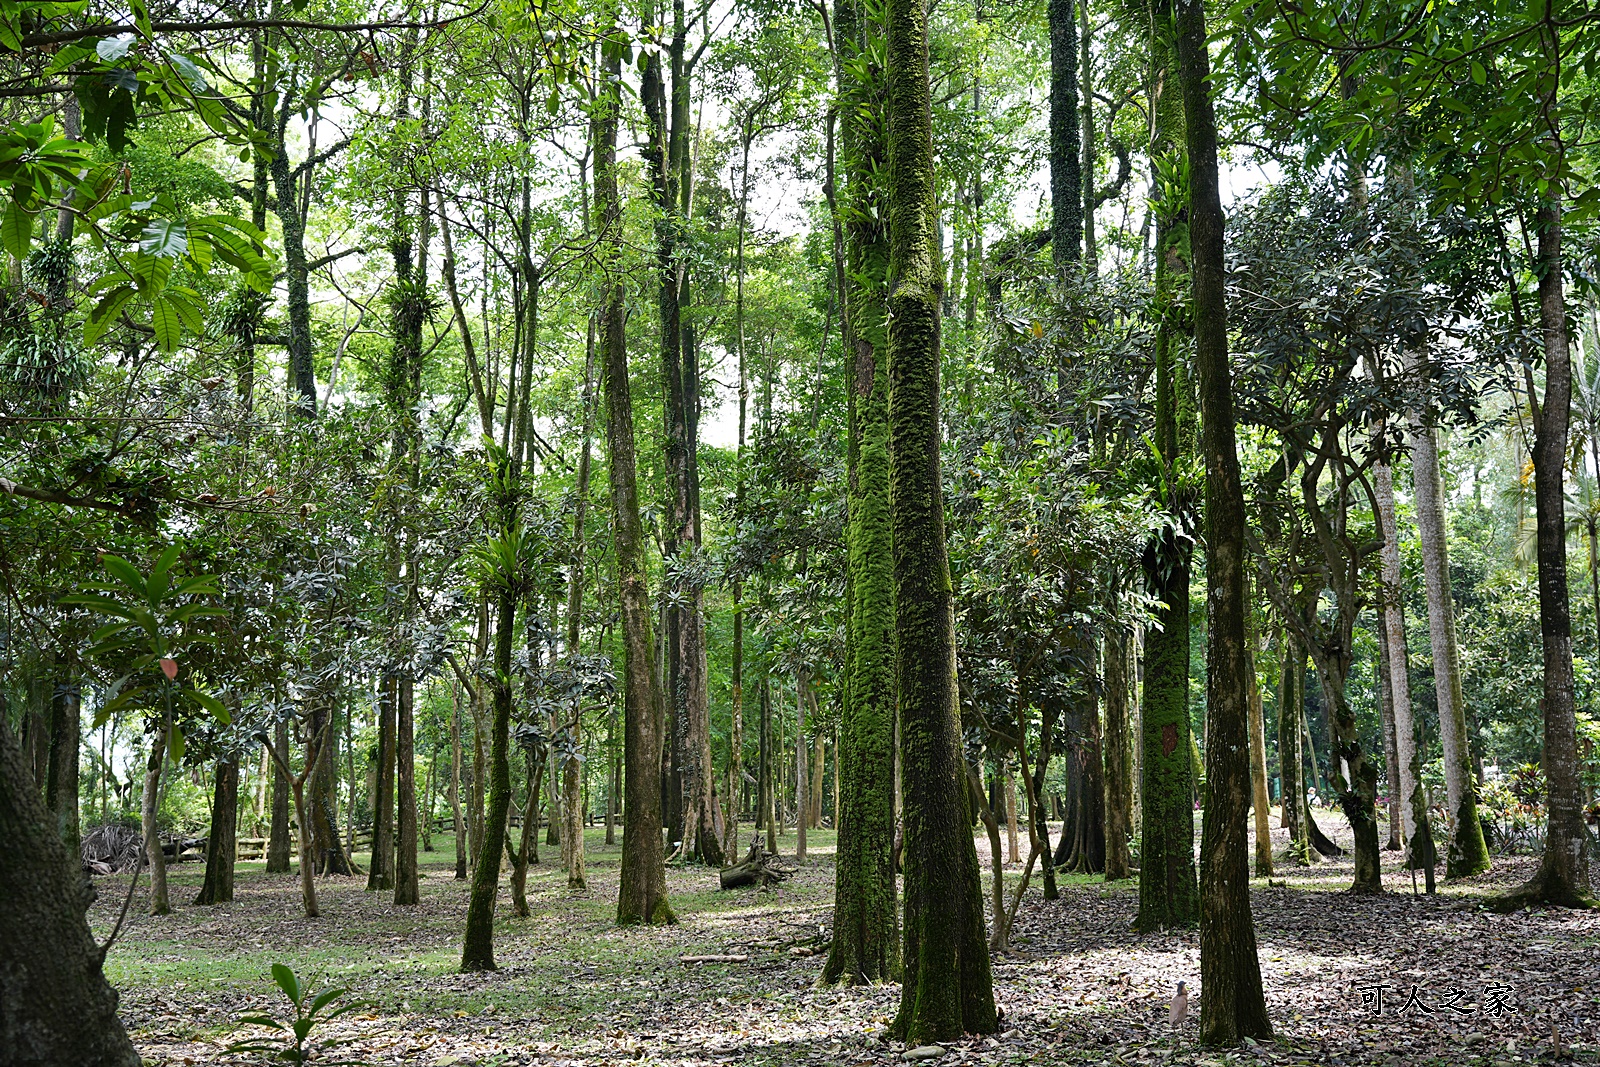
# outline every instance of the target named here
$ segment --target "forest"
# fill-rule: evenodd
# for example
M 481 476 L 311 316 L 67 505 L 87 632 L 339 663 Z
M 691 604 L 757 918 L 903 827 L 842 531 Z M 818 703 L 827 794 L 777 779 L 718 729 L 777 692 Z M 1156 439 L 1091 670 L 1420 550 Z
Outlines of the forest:
M 1239 0 L 0 0 L 0 1067 L 133 1067 L 138 1064 L 701 1065 L 951 1063 L 1474 1065 L 1600 1061 L 1600 913 L 1592 880 L 1600 812 L 1600 77 L 1600 3 Z

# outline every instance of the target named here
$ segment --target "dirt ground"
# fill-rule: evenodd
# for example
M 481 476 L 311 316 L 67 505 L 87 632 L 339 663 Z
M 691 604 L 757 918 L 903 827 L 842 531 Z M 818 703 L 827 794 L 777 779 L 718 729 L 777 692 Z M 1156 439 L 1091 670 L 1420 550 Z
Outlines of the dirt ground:
M 531 918 L 516 919 L 504 888 L 497 923 L 497 974 L 457 974 L 468 887 L 452 878 L 453 843 L 440 837 L 425 858 L 421 906 L 396 909 L 385 894 L 367 894 L 362 878 L 321 881 L 322 919 L 301 918 L 297 880 L 241 863 L 235 903 L 211 907 L 190 906 L 202 873 L 198 862 L 174 868 L 171 916 L 134 915 L 106 963 L 126 1024 L 148 1064 L 264 1063 L 227 1046 L 257 1032 L 237 1029 L 240 1016 L 284 1004 L 269 975 L 272 963 L 286 963 L 317 989 L 343 987 L 368 1004 L 313 1033 L 340 1042 L 310 1061 L 429 1065 L 752 1064 L 880 1064 L 902 1061 L 904 1047 L 883 1037 L 900 990 L 819 988 L 834 879 L 831 831 L 812 832 L 809 855 L 792 881 L 770 891 L 720 892 L 714 870 L 672 867 L 668 879 L 679 924 L 665 929 L 616 928 L 613 922 L 619 850 L 589 831 L 589 892 L 572 895 L 551 858 L 530 873 Z M 1004 1016 L 1001 1033 L 950 1043 L 939 1065 L 1021 1063 L 1507 1065 L 1551 1060 L 1553 1032 L 1577 1062 L 1600 1062 L 1600 915 L 1534 911 L 1499 917 L 1480 908 L 1484 896 L 1519 882 L 1534 866 L 1528 857 L 1498 858 L 1493 872 L 1416 897 L 1395 853 L 1384 853 L 1385 896 L 1351 897 L 1349 859 L 1308 868 L 1280 865 L 1273 881 L 1252 883 L 1261 965 L 1277 1041 L 1223 1052 L 1198 1047 L 1198 937 L 1193 931 L 1139 937 L 1128 930 L 1136 908 L 1136 883 L 1067 878 L 1059 901 L 1045 902 L 1034 880 L 1017 919 L 1017 956 L 994 960 L 995 992 Z M 90 922 L 102 938 L 122 901 L 126 878 L 102 878 Z M 1168 1027 L 1168 1002 L 1179 979 L 1193 989 L 1187 1025 Z M 683 955 L 743 955 L 743 963 L 682 964 Z M 1329 811 L 1318 820 L 1337 840 L 1340 819 Z M 792 831 L 779 850 L 792 854 Z

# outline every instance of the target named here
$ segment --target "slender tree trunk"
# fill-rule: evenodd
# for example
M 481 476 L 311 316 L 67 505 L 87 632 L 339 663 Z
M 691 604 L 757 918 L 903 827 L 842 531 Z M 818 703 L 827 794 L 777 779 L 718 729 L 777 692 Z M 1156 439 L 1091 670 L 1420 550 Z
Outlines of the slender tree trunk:
M 1541 635 L 1544 655 L 1543 713 L 1544 717 L 1544 766 L 1548 817 L 1545 845 L 1538 871 L 1526 883 L 1496 903 L 1512 909 L 1532 901 L 1567 907 L 1596 907 L 1590 886 L 1590 838 L 1583 814 L 1581 775 L 1576 736 L 1576 710 L 1567 573 L 1563 477 L 1567 453 L 1572 382 L 1563 280 L 1563 226 L 1559 192 L 1543 198 L 1537 211 L 1540 313 L 1545 371 L 1544 395 L 1538 410 L 1534 450 L 1535 491 Z M 1555 87 L 1546 99 L 1553 112 Z M 1554 43 L 1546 42 L 1547 52 L 1554 52 Z
M 1409 657 L 1405 627 L 1402 575 L 1391 467 L 1382 461 L 1374 469 L 1375 492 L 1382 542 L 1381 578 L 1383 637 L 1387 648 L 1389 693 L 1393 714 L 1399 812 L 1408 869 L 1425 871 L 1427 892 L 1434 893 L 1436 855 L 1425 792 L 1420 779 L 1420 765 L 1409 683 Z
M 809 671 L 802 670 L 796 673 L 795 684 L 796 701 L 795 772 L 795 807 L 797 839 L 796 846 L 796 859 L 802 861 L 806 859 L 807 832 L 809 820 L 808 781 L 809 776 L 807 752 L 806 721 L 806 697 L 810 682 Z
M 1130 874 L 1129 839 L 1132 827 L 1131 816 L 1132 779 L 1130 761 L 1128 698 L 1128 654 L 1124 631 L 1114 626 L 1107 631 L 1104 643 L 1105 731 L 1104 738 L 1105 842 L 1105 880 L 1110 881 L 1127 878 Z
M 498 594 L 495 657 L 497 679 L 494 683 L 493 718 L 488 772 L 489 782 L 487 810 L 484 817 L 483 842 L 474 874 L 465 929 L 461 970 L 465 972 L 496 970 L 493 944 L 494 915 L 510 799 L 509 742 L 512 696 L 509 680 L 512 655 L 517 594 L 513 588 Z
M 1409 440 L 1418 526 L 1421 544 L 1434 667 L 1435 687 L 1450 817 L 1450 838 L 1445 869 L 1448 878 L 1469 877 L 1490 868 L 1490 859 L 1478 817 L 1461 682 L 1437 441 L 1434 429 L 1419 419 L 1413 419 Z
M 1236 1045 L 1244 1038 L 1267 1039 L 1273 1034 L 1266 1011 L 1250 903 L 1245 818 L 1250 799 L 1248 745 L 1249 685 L 1254 668 L 1247 638 L 1246 557 L 1246 515 L 1236 449 L 1227 338 L 1223 215 L 1218 184 L 1217 135 L 1211 96 L 1206 17 L 1202 0 L 1179 0 L 1175 7 L 1180 81 L 1183 92 L 1190 174 L 1190 240 L 1197 371 L 1206 475 L 1205 516 L 1208 601 L 1206 795 L 1202 827 L 1200 884 L 1201 1038 L 1208 1045 Z
M 1377 694 L 1385 755 L 1388 819 L 1388 839 L 1384 846 L 1385 852 L 1401 849 L 1401 830 L 1400 797 L 1397 744 L 1393 703 L 1391 650 L 1381 631 L 1382 620 L 1380 612 L 1379 657 Z
M 569 659 L 579 654 L 583 600 L 584 568 L 584 537 L 590 479 L 594 409 L 592 391 L 596 354 L 596 325 L 592 315 L 589 323 L 583 394 L 583 439 L 577 474 L 573 559 L 569 574 L 566 645 Z M 573 709 L 570 755 L 562 761 L 562 790 L 566 823 L 562 840 L 570 890 L 586 889 L 585 860 L 583 835 L 582 768 L 578 753 L 583 751 L 582 709 L 580 696 Z
M 1014 772 L 1008 759 L 1005 769 L 1005 811 L 1007 823 L 1008 847 L 1008 863 L 1014 864 L 1019 862 L 1017 800 Z
M 644 538 L 638 501 L 632 403 L 626 350 L 624 292 L 620 275 L 605 281 L 601 318 L 601 376 L 607 412 L 606 425 L 622 642 L 626 780 L 624 835 L 617 917 L 619 924 L 675 922 L 667 896 L 661 834 L 660 764 L 662 747 L 660 729 L 661 697 L 657 690 Z M 597 233 L 614 267 L 623 240 L 616 160 L 617 121 L 620 104 L 620 49 L 610 50 L 603 63 L 601 95 L 592 122 L 595 163 Z M 614 7 L 607 14 L 614 24 Z
M 291 868 L 289 818 L 290 798 L 289 776 L 285 769 L 289 759 L 288 721 L 281 719 L 275 724 L 272 745 L 276 748 L 277 758 L 273 760 L 271 821 L 266 856 L 266 869 L 268 873 L 288 873 Z M 300 833 L 306 833 L 303 825 Z
M 151 915 L 165 915 L 171 912 L 168 890 L 165 858 L 158 826 L 158 808 L 161 791 L 161 781 L 167 741 L 165 730 L 158 728 L 151 737 L 150 749 L 147 757 L 141 809 L 141 823 L 146 860 L 150 868 L 151 885 L 149 910 Z
M 238 806 L 239 762 L 238 757 L 223 757 L 216 762 L 214 789 L 206 855 L 206 868 L 202 887 L 195 903 L 200 906 L 231 902 L 233 898 Z
M 464 823 L 461 799 L 461 783 L 462 755 L 460 731 L 460 711 L 456 688 L 452 685 L 450 723 L 451 767 L 451 778 L 449 794 L 454 829 L 455 849 L 455 879 L 464 881 L 467 877 L 467 829 Z
M 394 904 L 403 906 L 419 904 L 420 899 L 418 856 L 417 800 L 415 776 L 414 701 L 414 684 L 407 664 L 397 682 L 396 762 L 397 766 L 397 854 L 395 868 Z
M 1263 700 L 1255 667 L 1255 662 L 1259 649 L 1253 623 L 1254 613 L 1247 604 L 1250 622 L 1248 636 L 1251 652 L 1251 669 L 1248 681 L 1248 696 L 1250 759 L 1255 838 L 1254 869 L 1256 877 L 1269 877 L 1273 872 L 1270 821 L 1270 802 L 1267 778 Z
M 980 874 L 973 840 L 958 707 L 953 599 L 945 536 L 940 468 L 940 314 L 942 279 L 933 233 L 936 193 L 931 125 L 927 10 L 921 0 L 889 0 L 887 8 L 887 102 L 890 240 L 888 318 L 890 509 L 895 579 L 895 619 L 904 799 L 905 927 L 901 1004 L 890 1030 L 908 1043 L 921 1044 L 998 1029 L 984 926 Z
M 382 677 L 376 707 L 377 733 L 376 791 L 374 800 L 372 842 L 368 871 L 367 891 L 381 891 L 394 889 L 394 814 L 398 680 L 395 671 L 391 668 L 385 670 Z
M 1280 827 L 1289 831 L 1291 857 L 1302 863 L 1313 862 L 1314 854 L 1307 847 L 1303 814 L 1305 799 L 1303 772 L 1304 753 L 1301 741 L 1305 653 L 1296 635 L 1285 628 L 1278 706 L 1279 724 L 1278 740 L 1281 789 Z

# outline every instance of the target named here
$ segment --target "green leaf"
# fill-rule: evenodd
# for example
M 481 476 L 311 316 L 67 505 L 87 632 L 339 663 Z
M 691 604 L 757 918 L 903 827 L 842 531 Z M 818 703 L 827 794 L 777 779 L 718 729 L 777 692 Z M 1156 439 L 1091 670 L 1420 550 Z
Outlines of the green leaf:
M 274 963 L 270 969 L 275 982 L 288 998 L 297 1005 L 301 1002 L 303 996 L 300 982 L 292 970 L 287 965 L 280 963 Z
M 125 57 L 137 39 L 136 34 L 126 33 L 113 37 L 100 40 L 96 45 L 96 52 L 100 58 L 108 63 L 117 63 Z
M 175 767 L 181 763 L 184 753 L 184 736 L 177 723 L 172 723 L 168 733 L 168 742 L 169 756 Z
M 21 204 L 14 200 L 7 204 L 5 214 L 0 220 L 0 242 L 6 251 L 20 260 L 26 258 L 31 240 L 33 224 L 33 216 L 23 208 Z
M 223 725 L 231 725 L 231 716 L 222 702 L 214 697 L 196 690 L 189 690 L 189 695 L 198 703 L 205 708 Z
M 122 557 L 106 553 L 102 558 L 102 564 L 108 572 L 142 599 L 148 599 L 148 592 L 144 578 L 134 566 Z
M 324 991 L 316 997 L 309 1010 L 309 1014 L 315 1014 L 332 1001 L 345 994 L 347 990 L 343 988 L 335 988 Z
M 187 224 L 183 219 L 153 219 L 143 230 L 140 247 L 143 252 L 169 259 L 176 259 L 184 255 L 188 248 Z
M 137 290 L 132 286 L 123 284 L 102 298 L 89 316 L 85 324 L 84 339 L 86 345 L 93 345 L 119 317 L 127 305 L 137 295 Z
M 152 307 L 152 324 L 158 346 L 163 353 L 170 353 L 175 351 L 182 336 L 181 317 L 169 298 L 163 296 L 157 298 Z
M 110 597 L 92 594 L 69 594 L 58 598 L 57 603 L 61 605 L 73 605 L 87 607 L 102 614 L 106 614 L 132 621 L 135 617 L 134 611 Z
M 1471 64 L 1471 75 L 1472 79 L 1477 85 L 1482 86 L 1486 84 L 1486 70 L 1480 62 L 1474 60 Z

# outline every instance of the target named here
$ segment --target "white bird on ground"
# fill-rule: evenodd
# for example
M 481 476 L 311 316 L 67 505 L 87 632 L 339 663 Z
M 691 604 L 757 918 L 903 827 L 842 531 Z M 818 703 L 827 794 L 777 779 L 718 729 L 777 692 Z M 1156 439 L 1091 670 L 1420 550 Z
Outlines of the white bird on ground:
M 1176 993 L 1171 1002 L 1169 1013 L 1169 1025 L 1176 1027 L 1181 1025 L 1186 1021 L 1188 1004 L 1188 994 L 1186 982 L 1179 981 Z

